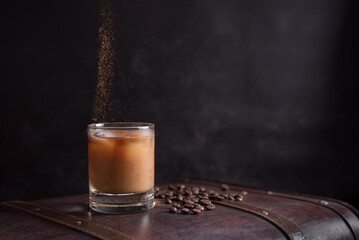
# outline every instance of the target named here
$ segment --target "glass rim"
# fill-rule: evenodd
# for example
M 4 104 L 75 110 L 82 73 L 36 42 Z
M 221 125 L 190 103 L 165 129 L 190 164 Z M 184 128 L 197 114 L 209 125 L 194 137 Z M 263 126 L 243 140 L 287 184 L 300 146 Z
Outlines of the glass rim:
M 151 123 L 141 122 L 104 122 L 102 123 L 96 123 L 88 124 L 87 128 L 90 129 L 95 129 L 114 130 L 138 130 L 153 129 L 155 128 L 155 124 Z

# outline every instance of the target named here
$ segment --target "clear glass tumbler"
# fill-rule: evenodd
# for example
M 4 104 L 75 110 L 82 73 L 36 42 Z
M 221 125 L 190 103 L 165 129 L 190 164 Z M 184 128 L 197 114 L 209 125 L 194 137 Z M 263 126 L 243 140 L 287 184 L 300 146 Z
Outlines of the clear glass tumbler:
M 117 214 L 144 211 L 151 208 L 155 205 L 153 193 L 155 171 L 154 166 L 155 126 L 150 123 L 128 122 L 114 122 L 112 123 L 98 123 L 88 125 L 88 162 L 89 184 L 89 202 L 90 208 L 97 212 Z

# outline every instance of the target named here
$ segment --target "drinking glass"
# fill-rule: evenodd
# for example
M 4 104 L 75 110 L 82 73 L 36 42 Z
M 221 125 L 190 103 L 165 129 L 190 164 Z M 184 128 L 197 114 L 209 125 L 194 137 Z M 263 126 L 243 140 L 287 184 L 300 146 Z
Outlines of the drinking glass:
M 153 193 L 154 181 L 154 156 L 155 134 L 155 126 L 151 123 L 129 122 L 111 122 L 109 123 L 96 123 L 88 125 L 88 163 L 89 185 L 89 205 L 92 210 L 99 212 L 117 214 L 144 211 L 152 208 L 155 204 Z

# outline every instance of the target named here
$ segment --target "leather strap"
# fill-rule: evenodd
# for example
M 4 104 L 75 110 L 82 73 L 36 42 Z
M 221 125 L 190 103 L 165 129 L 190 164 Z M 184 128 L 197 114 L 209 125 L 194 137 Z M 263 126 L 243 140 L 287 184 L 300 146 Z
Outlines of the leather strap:
M 212 200 L 214 203 L 239 209 L 248 212 L 265 219 L 273 225 L 285 235 L 288 239 L 295 240 L 306 240 L 306 237 L 297 224 L 286 218 L 282 216 L 267 209 L 252 205 L 247 203 L 234 201 L 225 200 L 219 201 Z M 185 182 L 194 184 L 197 183 L 205 185 L 214 185 L 217 187 L 221 186 L 216 183 L 194 179 L 186 179 Z
M 245 203 L 241 202 L 225 200 L 220 201 L 212 200 L 214 203 L 246 211 L 255 215 L 261 217 L 265 219 L 275 226 L 291 240 L 305 240 L 307 239 L 297 225 L 288 219 L 278 214 L 266 209 Z
M 0 203 L 2 205 L 8 206 L 42 218 L 74 229 L 95 237 L 100 239 L 111 240 L 117 239 L 122 240 L 133 240 L 133 238 L 121 232 L 108 227 L 89 220 L 52 209 L 36 204 L 28 202 L 20 201 L 12 201 L 10 202 Z

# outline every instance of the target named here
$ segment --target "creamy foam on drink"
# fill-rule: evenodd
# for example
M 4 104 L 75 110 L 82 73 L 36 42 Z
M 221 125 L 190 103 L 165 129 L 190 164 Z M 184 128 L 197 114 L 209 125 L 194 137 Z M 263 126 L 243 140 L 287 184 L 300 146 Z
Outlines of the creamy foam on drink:
M 88 142 L 89 170 L 89 177 L 90 187 L 92 191 L 98 191 L 104 193 L 126 193 L 143 192 L 151 189 L 154 184 L 154 129 L 145 129 L 140 131 L 126 130 L 99 130 L 89 135 Z

